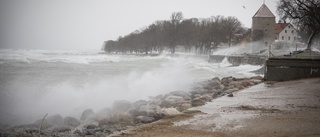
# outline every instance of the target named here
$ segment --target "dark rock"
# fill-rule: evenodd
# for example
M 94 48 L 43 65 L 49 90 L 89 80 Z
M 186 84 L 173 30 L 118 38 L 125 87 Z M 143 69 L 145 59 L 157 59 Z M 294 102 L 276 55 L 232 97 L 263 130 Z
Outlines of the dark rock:
M 204 102 L 208 102 L 212 100 L 214 98 L 210 95 L 203 95 L 199 97 L 196 99 L 203 100 Z
M 114 112 L 125 112 L 129 110 L 129 109 L 133 107 L 132 103 L 128 102 L 130 101 L 122 100 L 118 100 L 113 103 L 113 108 Z
M 155 121 L 155 118 L 154 117 L 146 116 L 138 116 L 134 119 L 138 122 L 141 123 L 149 123 Z
M 243 87 L 247 87 L 251 85 L 249 81 L 246 80 L 241 83 Z
M 68 132 L 72 130 L 73 129 L 69 126 L 62 126 L 58 127 L 55 127 L 51 130 L 54 132 Z
M 184 102 L 186 101 L 182 98 L 184 97 L 172 95 L 171 96 L 167 96 L 162 102 L 160 106 L 163 107 L 167 108 L 176 106 L 177 105 L 183 102 Z
M 138 108 L 144 105 L 147 105 L 149 103 L 145 100 L 139 100 L 133 103 L 133 104 L 135 108 Z
M 192 99 L 188 96 L 182 97 L 183 96 L 170 95 L 172 96 L 168 96 L 163 100 L 161 105 L 160 106 L 160 107 L 167 108 L 171 108 L 171 107 L 175 108 L 180 111 L 183 111 L 191 107 L 190 100 Z
M 92 109 L 87 109 L 83 111 L 80 118 L 80 121 L 84 122 L 86 120 L 95 113 L 94 112 Z
M 224 85 L 228 85 L 229 83 L 233 81 L 234 78 L 232 77 L 225 77 L 221 79 L 221 83 Z
M 89 129 L 96 129 L 98 127 L 98 123 L 94 124 L 88 124 L 83 126 L 84 128 Z
M 232 94 L 228 94 L 227 97 L 231 97 L 235 96 L 231 93 Z
M 64 120 L 64 125 L 67 126 L 76 127 L 80 125 L 80 121 L 77 119 L 73 117 L 65 117 Z
M 120 112 L 122 113 L 117 113 L 113 115 L 113 116 L 109 118 L 109 122 L 110 121 L 113 123 L 121 123 L 127 125 L 132 123 L 133 121 L 133 119 L 131 115 L 127 112 Z
M 196 99 L 192 100 L 192 103 L 191 103 L 193 107 L 201 106 L 205 104 L 206 103 L 202 100 L 198 99 Z
M 217 92 L 212 93 L 212 98 L 216 98 L 220 96 L 222 92 L 221 91 L 217 91 Z
M 240 89 L 234 88 L 230 89 L 229 89 L 223 92 L 229 94 L 239 90 Z
M 34 124 L 36 127 L 40 127 L 41 126 L 41 129 L 47 129 L 53 126 L 45 119 L 44 120 L 42 119 L 38 119 L 40 120 L 36 120 Z M 42 126 L 40 125 L 42 124 Z
M 155 117 L 153 116 L 163 115 L 161 114 L 161 110 L 160 106 L 154 105 L 144 105 L 146 106 L 141 106 L 139 110 L 138 110 L 141 115 L 147 114 L 146 115 L 146 116 L 150 116 Z
M 190 96 L 191 95 L 187 92 L 183 91 L 173 91 L 168 93 L 163 97 L 164 99 L 167 98 L 169 96 L 178 96 L 182 97 L 187 100 L 187 99 L 191 99 Z
M 141 115 L 140 114 L 140 113 L 137 109 L 133 109 L 128 112 L 128 113 L 134 117 Z
M 87 129 L 82 129 L 82 133 L 87 136 L 87 135 L 91 136 L 89 135 L 95 135 L 95 132 L 91 130 Z
M 219 81 L 221 80 L 217 77 L 215 77 L 210 80 L 214 81 Z
M 259 80 L 263 81 L 261 80 L 265 79 L 261 76 L 253 76 L 255 77 L 251 77 L 250 79 Z
M 63 117 L 61 115 L 57 114 L 56 115 L 48 116 L 46 119 L 48 123 L 52 125 L 57 127 L 62 126 L 63 126 L 64 122 Z
M 233 81 L 229 83 L 228 87 L 231 88 L 243 89 L 245 87 L 243 86 L 241 81 Z
M 213 86 L 213 89 L 221 89 L 221 82 L 219 78 L 217 77 L 216 77 L 212 79 L 211 80 L 209 84 L 212 88 Z
M 253 80 L 251 81 L 255 84 L 258 84 L 262 82 L 262 80 Z
M 14 127 L 16 130 L 16 128 L 25 129 L 35 129 L 40 127 L 34 124 L 22 124 L 24 125 L 19 125 Z

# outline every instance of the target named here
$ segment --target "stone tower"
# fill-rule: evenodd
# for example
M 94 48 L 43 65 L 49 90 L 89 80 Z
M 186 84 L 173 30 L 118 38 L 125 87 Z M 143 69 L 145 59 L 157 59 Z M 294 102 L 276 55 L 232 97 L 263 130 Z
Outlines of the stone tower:
M 261 36 L 263 36 L 261 40 L 261 42 L 262 42 L 269 45 L 269 44 L 273 44 L 275 41 L 275 17 L 274 15 L 264 3 L 254 15 L 252 18 L 252 33 L 253 35 L 257 34 Z

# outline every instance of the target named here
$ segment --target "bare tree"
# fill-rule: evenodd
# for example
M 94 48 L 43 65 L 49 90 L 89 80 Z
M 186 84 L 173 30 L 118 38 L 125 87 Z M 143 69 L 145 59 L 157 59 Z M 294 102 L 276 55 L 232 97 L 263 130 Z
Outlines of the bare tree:
M 175 12 L 173 13 L 172 13 L 170 17 L 169 36 L 169 44 L 171 51 L 172 54 L 175 53 L 175 50 L 178 39 L 179 39 L 178 34 L 180 22 L 182 21 L 183 17 L 183 16 L 182 12 Z
M 242 30 L 242 25 L 240 21 L 235 17 L 228 17 L 224 19 L 223 27 L 225 32 L 226 30 L 226 34 L 228 42 L 229 47 L 231 46 L 232 42 L 235 38 L 237 36 L 234 36 Z
M 320 32 L 320 0 L 280 0 L 277 7 L 278 14 L 284 19 L 290 19 L 298 28 L 310 31 L 310 36 L 309 36 L 307 44 L 308 46 L 306 50 L 311 50 L 311 46 L 314 39 Z
M 137 30 L 129 34 L 119 38 L 115 41 L 110 40 L 103 43 L 103 49 L 107 52 L 119 52 L 124 54 L 129 53 L 137 53 L 135 54 L 143 53 L 147 54 L 153 51 L 159 51 L 160 54 L 165 48 L 170 49 L 171 53 L 175 53 L 175 49 L 177 45 L 183 45 L 186 51 L 190 51 L 192 46 L 196 47 L 196 50 L 200 51 L 199 54 L 206 54 L 210 53 L 210 50 L 216 48 L 223 43 L 227 43 L 231 44 L 232 40 L 235 39 L 235 35 L 238 31 L 243 29 L 240 22 L 236 18 L 232 17 L 215 16 L 211 18 L 205 19 L 195 19 L 197 18 L 187 19 L 183 20 L 183 16 L 181 12 L 175 12 L 170 15 L 170 20 L 158 21 L 140 30 Z

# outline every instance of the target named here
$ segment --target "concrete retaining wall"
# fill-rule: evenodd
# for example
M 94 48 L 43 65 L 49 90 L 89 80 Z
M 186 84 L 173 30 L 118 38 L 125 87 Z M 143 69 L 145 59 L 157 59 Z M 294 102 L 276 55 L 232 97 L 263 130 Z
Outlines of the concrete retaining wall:
M 309 78 L 320 77 L 320 59 L 303 59 L 283 58 L 269 58 L 266 62 L 266 64 L 265 77 L 267 81 L 281 81 L 298 79 L 305 78 Z
M 263 65 L 265 63 L 266 59 L 266 57 L 256 56 L 233 56 L 217 55 L 210 55 L 209 62 L 212 63 L 218 63 L 223 62 L 221 61 L 225 58 L 227 58 L 228 62 L 231 63 L 231 64 L 236 66 L 244 64 L 257 65 Z

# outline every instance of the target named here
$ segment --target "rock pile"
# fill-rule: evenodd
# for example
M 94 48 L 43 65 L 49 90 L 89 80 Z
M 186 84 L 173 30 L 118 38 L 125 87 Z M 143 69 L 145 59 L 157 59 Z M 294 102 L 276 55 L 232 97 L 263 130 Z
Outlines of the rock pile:
M 229 97 L 233 97 L 233 92 L 237 91 L 262 82 L 264 80 L 260 75 L 255 77 L 247 78 L 241 78 L 227 77 L 220 79 L 216 77 L 206 81 L 200 82 L 197 87 L 193 88 L 193 90 L 189 92 L 183 91 L 174 91 L 161 95 L 149 98 L 151 100 L 139 100 L 132 103 L 125 100 L 114 101 L 113 108 L 106 108 L 98 112 L 95 112 L 91 109 L 87 109 L 83 111 L 79 119 L 69 116 L 64 118 L 58 114 L 49 116 L 43 120 L 41 119 L 32 124 L 15 126 L 10 128 L 6 127 L 6 130 L 0 128 L 0 136 L 39 136 L 40 134 L 44 136 L 69 136 L 73 135 L 80 136 L 84 136 L 88 135 L 95 136 L 106 136 L 113 133 L 130 128 L 130 127 L 146 123 L 149 123 L 160 119 L 166 116 L 180 114 L 189 108 L 203 105 L 215 98 L 226 95 Z M 40 124 L 42 128 L 39 130 Z

